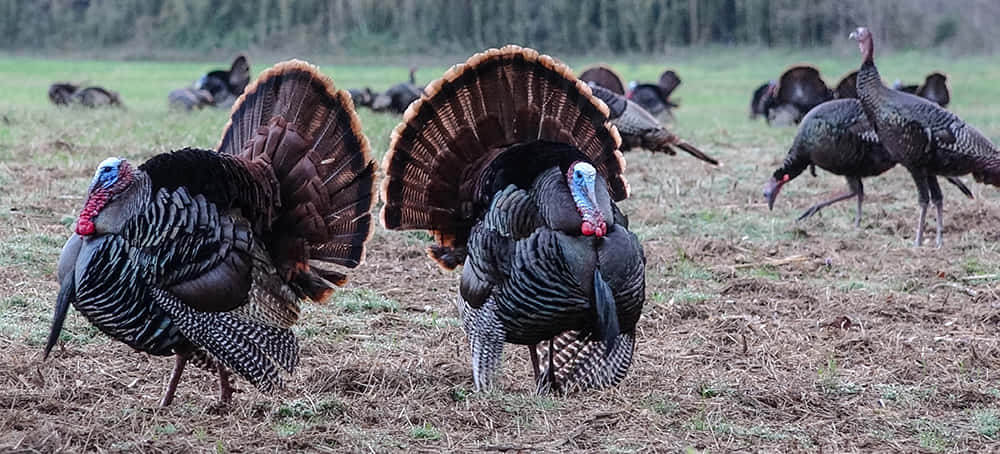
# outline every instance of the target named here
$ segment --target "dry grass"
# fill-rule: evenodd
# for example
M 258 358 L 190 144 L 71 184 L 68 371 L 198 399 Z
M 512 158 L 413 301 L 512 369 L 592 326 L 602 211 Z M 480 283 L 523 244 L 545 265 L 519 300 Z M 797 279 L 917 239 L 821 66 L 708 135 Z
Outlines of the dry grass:
M 139 159 L 178 145 L 211 145 L 225 115 L 204 112 L 189 119 L 167 116 L 167 130 L 146 131 L 163 113 L 54 112 L 43 105 L 1 113 L 16 121 L 0 134 L 0 402 L 0 449 L 26 452 L 83 451 L 138 452 L 365 451 L 816 452 L 884 451 L 981 452 L 1000 449 L 1000 337 L 998 199 L 995 189 L 976 185 L 977 200 L 965 200 L 946 188 L 945 246 L 940 249 L 911 247 L 916 198 L 908 176 L 899 169 L 867 183 L 869 197 L 861 230 L 852 227 L 853 204 L 836 205 L 803 224 L 791 221 L 805 208 L 844 183 L 831 175 L 795 180 L 782 194 L 772 214 L 760 200 L 759 187 L 781 160 L 793 130 L 771 130 L 743 119 L 743 99 L 715 104 L 698 98 L 699 82 L 685 82 L 678 131 L 726 162 L 724 169 L 707 168 L 692 159 L 637 152 L 627 155 L 633 197 L 622 205 L 643 241 L 647 258 L 647 302 L 639 324 L 638 353 L 628 378 L 617 389 L 560 397 L 533 396 L 525 348 L 509 345 L 501 392 L 473 394 L 465 337 L 456 316 L 457 274 L 440 271 L 423 253 L 426 235 L 377 230 L 366 264 L 351 272 L 351 282 L 326 305 L 309 307 L 297 331 L 302 345 L 302 365 L 279 394 L 261 395 L 243 382 L 232 406 L 218 406 L 212 376 L 190 368 L 171 408 L 156 407 L 173 360 L 140 354 L 105 338 L 72 311 L 62 341 L 48 362 L 40 359 L 57 286 L 51 273 L 94 166 L 106 155 L 120 154 Z M 362 120 L 379 151 L 396 118 L 365 114 Z M 987 135 L 1000 136 L 998 116 L 969 98 L 957 107 L 977 114 Z M 730 73 L 720 73 L 715 84 L 741 94 Z M 105 122 L 113 125 L 103 138 L 91 128 Z

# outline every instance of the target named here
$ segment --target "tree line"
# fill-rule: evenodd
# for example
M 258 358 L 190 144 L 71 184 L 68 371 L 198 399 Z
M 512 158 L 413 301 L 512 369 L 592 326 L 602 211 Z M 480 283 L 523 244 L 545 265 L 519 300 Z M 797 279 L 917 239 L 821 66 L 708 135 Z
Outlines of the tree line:
M 334 55 L 457 54 L 512 42 L 566 55 L 625 53 L 656 54 L 678 47 L 715 45 L 810 48 L 829 46 L 861 23 L 872 27 L 881 46 L 904 48 L 949 47 L 966 53 L 992 53 L 1000 50 L 1000 41 L 993 32 L 1000 18 L 1000 0 L 511 0 L 495 1 L 463 0 L 0 0 L 0 49 L 11 51 L 37 50 L 66 52 L 121 48 L 144 49 L 149 51 L 268 50 L 279 51 L 293 49 Z

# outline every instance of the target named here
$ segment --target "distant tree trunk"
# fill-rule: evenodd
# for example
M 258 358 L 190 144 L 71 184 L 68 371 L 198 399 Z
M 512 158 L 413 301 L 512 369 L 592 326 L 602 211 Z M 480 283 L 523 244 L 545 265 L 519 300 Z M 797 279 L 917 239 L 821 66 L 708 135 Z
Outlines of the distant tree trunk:
M 689 0 L 689 6 L 688 10 L 689 14 L 689 44 L 694 45 L 698 43 L 699 39 L 698 32 L 699 34 L 698 9 L 698 0 Z

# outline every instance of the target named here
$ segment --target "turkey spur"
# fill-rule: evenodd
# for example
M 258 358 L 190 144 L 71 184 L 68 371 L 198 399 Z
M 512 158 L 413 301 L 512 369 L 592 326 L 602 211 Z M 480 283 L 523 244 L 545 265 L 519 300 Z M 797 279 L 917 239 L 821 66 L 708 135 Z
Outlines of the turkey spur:
M 396 129 L 384 165 L 382 222 L 386 228 L 430 230 L 435 240 L 428 253 L 446 270 L 463 264 L 460 285 L 462 319 L 469 341 L 475 390 L 494 388 L 505 343 L 527 345 L 539 393 L 614 386 L 626 376 L 635 346 L 636 326 L 644 299 L 644 258 L 640 244 L 615 204 L 628 196 L 618 132 L 609 121 L 608 107 L 565 66 L 533 50 L 510 46 L 475 55 L 430 84 Z
M 307 63 L 292 60 L 267 69 L 236 102 L 217 151 L 187 148 L 155 156 L 136 167 L 122 158 L 108 158 L 98 167 L 72 235 L 63 249 L 58 268 L 60 287 L 53 323 L 45 351 L 47 357 L 58 338 L 70 303 L 104 334 L 148 354 L 177 357 L 161 406 L 170 404 L 186 363 L 190 361 L 219 374 L 220 400 L 229 402 L 233 389 L 228 379 L 232 370 L 265 393 L 283 385 L 282 370 L 291 373 L 299 362 L 297 342 L 290 328 L 298 319 L 301 300 L 322 301 L 347 278 L 337 267 L 354 268 L 362 261 L 372 228 L 375 165 L 346 91 L 335 91 L 331 80 Z

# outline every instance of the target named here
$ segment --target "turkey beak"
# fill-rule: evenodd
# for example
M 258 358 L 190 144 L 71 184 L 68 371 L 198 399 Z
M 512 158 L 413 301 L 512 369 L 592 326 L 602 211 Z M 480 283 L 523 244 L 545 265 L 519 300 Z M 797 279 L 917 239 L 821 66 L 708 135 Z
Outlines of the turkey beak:
M 784 182 L 776 179 L 772 178 L 765 187 L 763 192 L 768 204 L 769 210 L 773 210 L 773 205 L 780 190 Z
M 71 296 L 75 291 L 75 285 L 73 285 L 74 273 L 69 273 L 65 279 L 69 282 L 64 282 L 58 295 L 52 323 L 44 352 L 43 358 L 46 359 L 57 342 L 61 332 L 68 310 L 70 304 Z
M 854 40 L 858 40 L 859 36 L 857 32 L 858 31 L 854 31 L 850 33 L 849 38 L 849 39 Z

